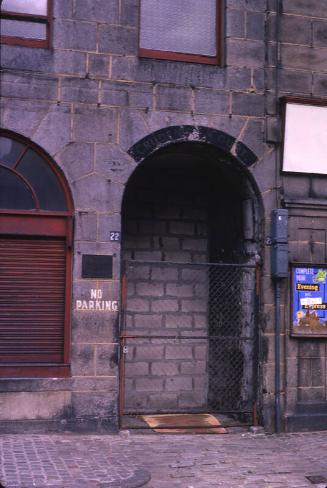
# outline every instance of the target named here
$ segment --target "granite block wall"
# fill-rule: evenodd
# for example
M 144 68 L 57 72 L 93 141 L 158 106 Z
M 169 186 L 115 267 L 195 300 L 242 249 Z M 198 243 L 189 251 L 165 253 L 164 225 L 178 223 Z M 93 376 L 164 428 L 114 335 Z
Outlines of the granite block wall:
M 218 66 L 138 58 L 138 1 L 131 0 L 53 0 L 54 31 L 52 48 L 48 50 L 10 45 L 2 45 L 1 100 L 1 126 L 27 137 L 47 151 L 62 170 L 71 189 L 75 206 L 74 263 L 73 272 L 72 379 L 17 379 L 1 380 L 1 390 L 12 393 L 27 391 L 36 396 L 44 392 L 58 391 L 58 410 L 44 416 L 59 428 L 75 421 L 83 429 L 88 421 L 93 430 L 106 424 L 117 425 L 118 362 L 118 333 L 119 311 L 93 313 L 76 310 L 76 300 L 88 299 L 92 289 L 101 290 L 107 299 L 119 302 L 121 243 L 110 241 L 110 231 L 120 231 L 122 199 L 127 182 L 138 164 L 128 153 L 131 147 L 143 138 L 160 129 L 179 125 L 203 126 L 221 131 L 236 138 L 230 152 L 236 156 L 239 143 L 244 143 L 258 158 L 247 170 L 261 202 L 261 255 L 262 265 L 260 328 L 260 383 L 258 394 L 262 423 L 272 431 L 274 427 L 274 312 L 274 299 L 270 273 L 270 210 L 283 205 L 290 209 L 291 257 L 308 256 L 309 262 L 326 261 L 326 246 L 323 235 L 326 212 L 326 180 L 315 176 L 281 176 L 278 155 L 280 144 L 280 121 L 277 111 L 279 95 L 327 96 L 326 11 L 322 1 L 283 0 L 280 47 L 276 43 L 276 2 L 272 0 L 226 0 L 225 64 Z M 283 342 L 285 349 L 282 367 L 284 413 L 293 413 L 305 382 L 316 388 L 302 374 L 298 364 L 307 364 L 297 342 L 288 337 L 290 283 L 285 283 L 283 291 Z M 180 235 L 172 223 L 163 248 L 160 244 L 160 232 L 150 253 L 159 258 L 163 255 L 204 259 L 204 236 L 189 222 Z M 113 279 L 109 281 L 81 279 L 81 254 L 113 254 Z M 128 251 L 145 258 L 149 250 L 149 235 L 145 235 L 142 246 Z M 313 231 L 312 238 L 303 237 L 299 219 L 302 214 L 308 219 L 307 227 Z M 310 359 L 310 368 L 316 368 L 315 359 L 324 360 L 322 347 Z M 34 427 L 39 419 L 30 409 L 23 418 L 34 419 Z M 166 221 L 157 215 L 157 225 Z M 278 64 L 278 86 L 275 84 Z

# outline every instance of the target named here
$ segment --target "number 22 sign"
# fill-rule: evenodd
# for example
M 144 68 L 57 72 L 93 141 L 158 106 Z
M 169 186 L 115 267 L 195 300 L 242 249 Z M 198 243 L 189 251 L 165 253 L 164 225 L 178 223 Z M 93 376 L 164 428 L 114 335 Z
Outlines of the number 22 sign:
M 110 241 L 120 242 L 121 238 L 121 233 L 118 231 L 110 231 Z

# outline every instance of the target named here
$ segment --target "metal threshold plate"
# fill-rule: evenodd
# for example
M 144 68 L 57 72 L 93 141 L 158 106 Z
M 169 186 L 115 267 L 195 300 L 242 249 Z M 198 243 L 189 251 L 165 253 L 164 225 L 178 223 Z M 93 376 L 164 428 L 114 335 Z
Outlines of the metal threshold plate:
M 152 429 L 156 432 L 164 433 L 203 434 L 226 434 L 227 430 L 219 425 L 221 425 L 219 421 L 215 416 L 208 414 L 162 414 L 160 415 L 145 415 L 141 416 L 142 420 Z

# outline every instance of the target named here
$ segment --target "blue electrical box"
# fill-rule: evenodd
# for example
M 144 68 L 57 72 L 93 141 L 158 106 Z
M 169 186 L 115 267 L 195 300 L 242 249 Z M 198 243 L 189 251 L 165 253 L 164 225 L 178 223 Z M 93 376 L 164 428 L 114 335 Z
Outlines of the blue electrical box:
M 288 258 L 288 244 L 282 243 L 276 243 L 272 245 L 271 264 L 271 272 L 273 278 L 287 278 L 288 276 L 289 259 Z
M 274 209 L 272 212 L 272 222 L 271 237 L 273 242 L 284 243 L 288 243 L 288 210 L 284 209 Z
M 288 278 L 288 272 L 289 263 L 288 256 L 288 211 L 285 209 L 274 209 L 272 212 L 272 219 L 271 238 L 272 242 L 271 255 L 271 273 L 273 278 Z

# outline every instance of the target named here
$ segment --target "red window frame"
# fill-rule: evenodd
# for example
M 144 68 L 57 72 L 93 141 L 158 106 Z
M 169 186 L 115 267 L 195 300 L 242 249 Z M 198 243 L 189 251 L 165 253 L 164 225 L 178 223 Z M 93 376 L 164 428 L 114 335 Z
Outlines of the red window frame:
M 67 207 L 67 211 L 21 210 L 12 210 L 0 209 L 0 235 L 18 237 L 28 236 L 33 237 L 59 237 L 65 239 L 66 247 L 65 305 L 64 326 L 64 338 L 63 359 L 62 363 L 0 363 L 0 377 L 65 377 L 70 376 L 71 325 L 72 281 L 72 255 L 73 233 L 73 214 L 74 210 L 72 197 L 64 176 L 57 166 L 45 152 L 29 140 L 24 137 L 7 130 L 1 128 L 0 135 L 24 144 L 23 154 L 30 148 L 37 153 L 45 160 L 57 177 L 64 192 Z
M 4 44 L 19 45 L 28 47 L 45 48 L 50 48 L 51 44 L 52 36 L 53 25 L 52 16 L 52 0 L 47 0 L 47 15 L 39 15 L 24 13 L 19 13 L 10 11 L 6 11 L 2 10 L 0 15 L 2 19 L 14 20 L 21 21 L 45 24 L 47 34 L 45 39 L 24 38 L 15 36 L 8 36 L 8 35 L 0 37 L 0 42 Z
M 164 51 L 152 49 L 142 48 L 140 46 L 141 15 L 141 9 L 139 9 L 139 27 L 138 56 L 141 58 L 153 58 L 163 60 L 177 61 L 197 63 L 213 65 L 222 65 L 223 61 L 223 51 L 224 7 L 224 0 L 216 0 L 216 20 L 215 24 L 216 32 L 216 56 L 209 56 L 197 54 L 192 54 L 169 51 Z

